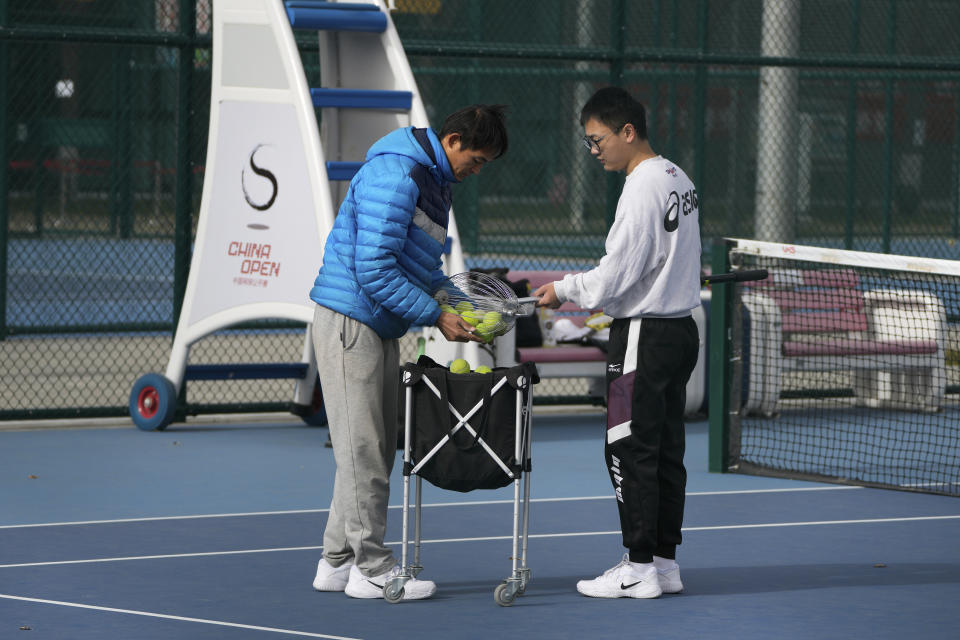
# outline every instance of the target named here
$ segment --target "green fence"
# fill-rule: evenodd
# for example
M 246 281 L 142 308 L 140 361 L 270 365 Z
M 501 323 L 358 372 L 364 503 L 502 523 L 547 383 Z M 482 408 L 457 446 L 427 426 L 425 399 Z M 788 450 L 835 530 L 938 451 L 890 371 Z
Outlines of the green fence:
M 510 151 L 507 156 L 455 190 L 457 220 L 470 266 L 587 266 L 599 258 L 623 177 L 605 174 L 579 144 L 578 109 L 596 88 L 610 84 L 626 87 L 648 106 L 652 147 L 681 165 L 699 186 L 706 265 L 713 237 L 741 237 L 960 259 L 960 22 L 960 3 L 935 0 L 545 0 L 396 0 L 393 15 L 433 123 L 460 105 L 476 102 L 509 103 Z M 209 108 L 210 0 L 0 0 L 0 285 L 0 418 L 124 415 L 131 383 L 143 372 L 164 370 L 185 282 L 203 180 Z M 190 362 L 249 362 L 300 359 L 302 328 L 263 324 L 222 332 L 193 346 Z M 289 381 L 191 382 L 182 399 L 182 414 L 282 408 L 293 392 Z M 319 81 L 316 37 L 297 34 L 308 77 Z M 576 383 L 562 392 L 576 397 Z

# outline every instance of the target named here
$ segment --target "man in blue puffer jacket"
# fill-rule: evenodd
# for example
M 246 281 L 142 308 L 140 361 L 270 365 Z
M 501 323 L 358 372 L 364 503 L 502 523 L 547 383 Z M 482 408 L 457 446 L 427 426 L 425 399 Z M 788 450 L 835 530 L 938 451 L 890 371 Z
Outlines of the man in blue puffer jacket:
M 324 548 L 313 585 L 318 591 L 342 591 L 354 598 L 383 598 L 383 583 L 401 570 L 390 549 L 384 546 L 390 475 L 396 453 L 399 380 L 399 339 L 412 325 L 437 326 L 446 339 L 453 341 L 480 340 L 457 314 L 443 312 L 432 296 L 444 277 L 440 267 L 452 198 L 451 185 L 479 172 L 483 165 L 503 155 L 508 145 L 503 105 L 472 105 L 448 116 L 438 136 L 431 129 L 401 128 L 385 136 L 370 147 L 364 164 L 353 179 L 326 242 L 323 263 L 309 296 L 317 305 L 311 330 L 337 468 L 332 502 L 324 535 Z M 404 600 L 430 598 L 437 588 L 433 581 L 411 579 L 404 584 Z

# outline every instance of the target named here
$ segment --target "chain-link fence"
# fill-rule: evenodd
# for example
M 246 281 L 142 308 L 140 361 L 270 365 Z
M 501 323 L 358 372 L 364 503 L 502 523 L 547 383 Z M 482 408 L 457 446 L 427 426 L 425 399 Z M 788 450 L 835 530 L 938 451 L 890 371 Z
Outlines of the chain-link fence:
M 579 108 L 597 87 L 622 85 L 647 105 L 653 149 L 680 164 L 699 186 L 705 255 L 715 237 L 731 236 L 960 259 L 960 32 L 960 3 L 937 0 L 566 0 L 395 0 L 392 14 L 435 127 L 445 114 L 468 103 L 497 102 L 509 104 L 510 153 L 455 191 L 455 210 L 470 267 L 586 268 L 600 257 L 623 177 L 606 174 L 580 145 Z M 185 284 L 204 174 L 210 81 L 211 0 L 0 0 L 0 224 L 0 411 L 0 418 L 124 415 L 131 384 L 141 373 L 164 370 Z M 302 327 L 263 324 L 220 333 L 193 346 L 191 362 L 246 362 L 300 359 Z M 181 400 L 186 412 L 281 409 L 293 392 L 289 381 L 190 382 Z M 319 81 L 316 36 L 297 33 L 307 77 Z M 561 389 L 576 396 L 581 384 Z M 305 293 L 314 274 L 305 274 Z

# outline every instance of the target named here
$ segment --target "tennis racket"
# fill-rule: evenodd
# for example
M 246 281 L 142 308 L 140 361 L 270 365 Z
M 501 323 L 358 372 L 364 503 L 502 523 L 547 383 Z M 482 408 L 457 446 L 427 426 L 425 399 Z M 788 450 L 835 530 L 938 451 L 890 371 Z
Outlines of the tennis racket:
M 506 333 L 514 327 L 517 317 L 532 315 L 535 311 L 536 297 L 518 298 L 509 286 L 499 279 L 483 273 L 473 272 L 463 272 L 449 276 L 433 296 L 444 311 L 460 315 L 463 320 L 476 328 L 476 332 L 480 337 L 489 342 L 495 337 Z
M 718 274 L 707 276 L 701 276 L 701 284 L 706 285 L 719 284 L 733 282 L 762 280 L 768 278 L 768 272 L 765 268 L 755 270 L 747 270 Z

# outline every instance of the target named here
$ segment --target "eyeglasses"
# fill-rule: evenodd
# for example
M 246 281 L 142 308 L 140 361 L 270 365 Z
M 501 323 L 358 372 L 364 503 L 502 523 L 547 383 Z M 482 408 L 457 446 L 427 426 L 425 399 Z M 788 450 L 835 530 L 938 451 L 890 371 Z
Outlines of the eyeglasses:
M 582 139 L 582 143 L 587 150 L 592 152 L 595 148 L 599 153 L 600 149 L 600 144 L 604 139 L 610 135 L 615 134 L 622 128 L 622 126 L 598 138 L 592 138 L 585 135 Z

